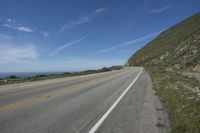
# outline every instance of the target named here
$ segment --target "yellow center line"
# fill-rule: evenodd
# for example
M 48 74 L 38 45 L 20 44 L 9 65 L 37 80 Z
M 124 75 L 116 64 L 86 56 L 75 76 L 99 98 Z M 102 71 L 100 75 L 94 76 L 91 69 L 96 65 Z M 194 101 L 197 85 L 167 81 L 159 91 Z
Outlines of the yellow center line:
M 43 100 L 52 96 L 54 96 L 65 93 L 66 92 L 73 89 L 74 91 L 74 88 L 81 89 L 79 88 L 90 86 L 98 82 L 105 80 L 105 78 L 103 77 L 96 79 L 81 83 L 70 86 L 66 88 L 64 88 L 57 90 L 42 94 L 43 95 L 39 95 L 31 98 L 25 99 L 21 101 L 7 105 L 0 107 L 0 111 L 2 111 L 18 107 L 19 106 L 21 106 L 32 103 L 34 102 Z
M 45 93 L 41 95 L 38 95 L 34 97 L 25 99 L 18 102 L 6 105 L 0 107 L 0 111 L 2 111 L 14 108 L 25 105 L 38 101 L 40 101 L 48 98 L 54 96 L 65 93 L 68 91 L 76 89 L 79 89 L 85 87 L 91 86 L 95 84 L 96 83 L 107 80 L 107 77 L 108 79 L 109 75 L 104 75 L 103 77 L 99 77 L 99 78 L 84 82 L 78 84 L 72 85 L 66 88 L 64 88 L 57 90 Z M 124 70 L 113 72 L 116 74 L 118 74 L 122 72 L 127 71 L 126 69 Z M 112 76 L 114 76 L 113 74 Z

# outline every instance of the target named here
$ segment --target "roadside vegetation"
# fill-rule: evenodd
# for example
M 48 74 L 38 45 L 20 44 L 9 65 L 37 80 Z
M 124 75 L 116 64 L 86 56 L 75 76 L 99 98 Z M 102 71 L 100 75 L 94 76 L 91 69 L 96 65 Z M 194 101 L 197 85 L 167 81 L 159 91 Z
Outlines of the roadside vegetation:
M 150 42 L 134 54 L 130 58 L 127 63 L 128 66 L 141 66 L 145 67 L 150 74 L 153 80 L 154 88 L 161 99 L 162 102 L 166 105 L 169 115 L 171 122 L 171 129 L 170 133 L 200 133 L 200 13 L 198 13 L 175 25 L 163 32 Z
M 169 133 L 200 133 L 200 86 L 199 81 L 193 78 L 190 78 L 182 75 L 178 72 L 172 71 L 174 72 L 168 71 L 165 70 L 165 69 L 153 67 L 148 67 L 147 70 L 150 74 L 152 78 L 154 86 L 154 88 L 159 96 L 161 97 L 161 101 L 165 104 L 168 110 L 170 119 L 171 121 L 171 132 Z
M 60 74 L 50 74 L 48 75 L 42 74 L 30 77 L 18 77 L 14 75 L 4 78 L 1 78 L 0 81 L 0 85 L 8 84 L 19 83 L 33 81 L 44 80 L 48 79 L 61 78 L 75 76 L 85 75 L 97 73 L 106 72 L 115 70 L 119 70 L 125 67 L 118 65 L 120 66 L 104 67 L 100 69 L 94 70 L 87 70 L 79 72 L 64 72 Z

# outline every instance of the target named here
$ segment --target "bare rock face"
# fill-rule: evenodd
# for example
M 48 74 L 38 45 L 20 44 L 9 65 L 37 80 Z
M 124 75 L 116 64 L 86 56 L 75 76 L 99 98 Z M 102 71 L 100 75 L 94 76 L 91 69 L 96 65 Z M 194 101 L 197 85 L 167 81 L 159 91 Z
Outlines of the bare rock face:
M 200 72 L 200 64 L 198 64 L 194 67 L 193 71 L 198 72 Z
M 179 70 L 180 68 L 180 64 L 175 64 L 175 66 L 174 64 L 172 68 L 175 70 Z

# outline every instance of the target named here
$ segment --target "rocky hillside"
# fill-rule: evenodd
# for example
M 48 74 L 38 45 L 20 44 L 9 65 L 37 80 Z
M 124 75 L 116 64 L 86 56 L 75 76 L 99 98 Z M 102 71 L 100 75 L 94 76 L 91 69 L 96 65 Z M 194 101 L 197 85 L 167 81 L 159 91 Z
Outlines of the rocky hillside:
M 200 17 L 200 13 L 198 13 L 177 24 L 173 26 L 159 35 L 152 41 L 150 42 L 145 46 L 137 52 L 128 60 L 128 64 L 131 66 L 159 66 L 164 67 L 170 69 L 176 69 L 180 70 L 185 69 L 195 71 L 200 71 Z
M 127 64 L 131 66 L 144 66 L 151 76 L 156 92 L 160 97 L 163 102 L 166 106 L 169 113 L 169 117 L 171 122 L 171 129 L 170 133 L 200 133 L 200 69 L 200 13 L 198 13 L 177 24 L 167 30 L 163 32 L 133 55 L 128 61 Z M 157 125 L 161 125 L 165 126 L 162 122 Z M 163 127 L 158 126 L 159 129 Z

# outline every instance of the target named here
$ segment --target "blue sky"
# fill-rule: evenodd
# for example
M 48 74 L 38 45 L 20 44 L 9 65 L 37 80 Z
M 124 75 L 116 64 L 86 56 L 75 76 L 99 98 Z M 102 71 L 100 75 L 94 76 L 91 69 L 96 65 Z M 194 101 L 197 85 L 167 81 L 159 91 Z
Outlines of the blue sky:
M 157 35 L 164 30 L 186 18 L 200 11 L 200 1 L 194 0 L 53 0 L 0 0 L 0 72 L 19 72 L 42 71 L 76 71 L 88 69 L 94 69 L 106 66 L 124 64 L 133 53 L 155 37 Z

